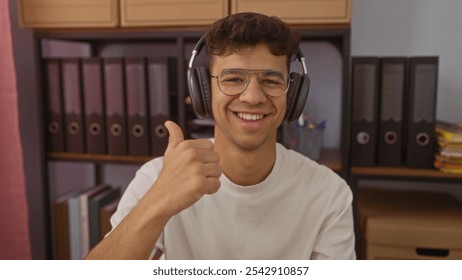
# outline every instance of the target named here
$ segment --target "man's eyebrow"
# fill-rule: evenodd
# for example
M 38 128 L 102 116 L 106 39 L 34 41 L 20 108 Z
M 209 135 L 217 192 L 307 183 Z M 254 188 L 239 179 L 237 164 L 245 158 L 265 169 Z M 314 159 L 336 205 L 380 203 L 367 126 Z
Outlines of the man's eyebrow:
M 222 70 L 223 72 L 228 73 L 238 73 L 244 70 L 245 71 L 244 69 L 234 68 L 226 68 Z
M 266 70 L 261 72 L 266 76 L 275 76 L 279 78 L 284 78 L 284 76 L 282 72 L 275 70 Z
M 262 73 L 277 74 L 284 75 L 283 72 L 283 71 L 276 69 L 268 68 L 270 69 L 263 69 L 259 70 L 255 69 L 233 68 L 236 69 L 243 70 L 248 72 L 255 73 L 255 72 Z

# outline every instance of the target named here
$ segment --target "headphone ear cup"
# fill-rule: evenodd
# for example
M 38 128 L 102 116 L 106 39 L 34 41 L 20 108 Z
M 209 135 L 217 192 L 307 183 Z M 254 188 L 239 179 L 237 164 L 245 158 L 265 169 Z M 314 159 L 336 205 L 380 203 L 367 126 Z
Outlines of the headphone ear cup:
M 212 115 L 211 110 L 211 105 L 210 88 L 208 71 L 203 67 L 199 67 L 197 68 L 189 68 L 187 72 L 188 83 L 189 87 L 189 91 L 195 115 L 199 118 L 203 118 Z
M 191 101 L 195 115 L 199 118 L 204 118 L 205 116 L 205 110 L 201 95 L 200 85 L 198 79 L 196 72 L 196 69 L 192 68 L 188 68 L 187 73 L 188 84 Z
M 211 117 L 213 116 L 212 112 L 211 103 L 211 91 L 210 80 L 210 76 L 206 68 L 204 67 L 198 67 L 196 70 L 199 83 L 200 83 L 200 87 L 201 91 L 202 101 L 204 105 L 205 112 L 205 116 Z
M 310 80 L 308 75 L 302 75 L 298 73 L 290 73 L 291 83 L 287 95 L 287 104 L 286 119 L 288 123 L 293 123 L 299 118 L 302 113 L 305 106 L 309 91 L 310 85 Z
M 289 88 L 287 92 L 287 102 L 285 118 L 287 121 L 289 118 L 293 113 L 294 103 L 297 99 L 298 89 L 300 81 L 300 75 L 297 73 L 290 73 L 290 79 L 291 79 Z

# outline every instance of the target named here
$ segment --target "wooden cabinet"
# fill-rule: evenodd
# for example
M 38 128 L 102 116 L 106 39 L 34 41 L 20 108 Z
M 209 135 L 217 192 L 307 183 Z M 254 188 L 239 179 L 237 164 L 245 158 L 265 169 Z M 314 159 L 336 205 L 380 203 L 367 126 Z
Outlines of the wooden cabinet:
M 218 19 L 233 13 L 250 11 L 277 16 L 291 24 L 311 25 L 316 24 L 349 24 L 351 17 L 351 0 L 290 0 L 286 1 L 274 0 L 204 0 L 200 1 L 192 0 L 43 0 L 39 1 L 29 0 L 18 0 L 20 26 L 31 28 L 103 28 L 154 27 L 171 27 L 206 26 Z
M 147 26 L 178 26 L 201 25 L 207 25 L 229 14 L 229 2 L 226 0 L 206 0 L 202 1 L 186 0 L 135 0 L 120 0 L 120 19 L 122 27 Z
M 285 1 L 275 0 L 236 0 L 232 2 L 232 13 L 252 11 L 270 15 L 276 15 L 286 22 L 293 24 L 346 24 L 350 23 L 351 17 L 351 0 L 306 0 L 302 1 L 298 0 L 289 0 Z
M 361 214 L 364 206 L 359 203 L 359 197 L 366 193 L 368 188 L 377 189 L 386 189 L 385 194 L 391 191 L 392 195 L 381 196 L 381 205 L 389 205 L 393 206 L 398 200 L 405 201 L 405 205 L 413 207 L 412 200 L 403 200 L 403 197 L 396 197 L 400 193 L 395 190 L 410 190 L 415 191 L 424 190 L 433 185 L 432 190 L 434 196 L 439 192 L 449 192 L 456 191 L 455 187 L 462 187 L 462 174 L 446 174 L 435 169 L 421 169 L 402 167 L 351 167 L 348 182 L 354 193 L 354 206 L 356 217 L 356 245 L 357 257 L 362 260 L 369 256 L 365 253 L 368 245 L 366 243 L 366 235 L 370 235 L 364 229 L 364 218 Z M 440 237 L 425 235 L 421 236 L 403 247 L 408 250 L 400 250 L 392 245 L 403 240 L 402 232 L 408 230 L 409 232 L 409 224 L 404 224 L 402 230 L 397 230 L 394 237 L 388 238 L 394 243 L 381 243 L 381 253 L 385 249 L 397 258 L 415 258 L 418 256 L 408 254 L 411 243 L 420 242 L 432 242 Z M 387 218 L 391 221 L 399 220 L 409 215 L 408 208 L 406 213 L 391 212 L 387 212 Z M 434 204 L 433 200 L 429 200 L 430 204 L 426 205 L 427 210 L 431 207 L 439 207 Z M 448 227 L 436 228 L 440 232 L 448 231 Z M 383 237 L 383 234 L 374 236 L 375 241 Z M 419 228 L 414 225 L 413 231 Z M 408 255 L 395 255 L 404 253 Z M 426 228 L 433 229 L 433 226 Z M 423 221 L 422 217 L 419 221 Z
M 70 0 L 18 0 L 18 6 L 20 25 L 21 27 L 36 28 L 66 28 L 70 27 L 79 28 L 86 28 L 90 27 L 94 28 L 111 27 L 115 27 L 119 25 L 119 15 L 118 0 L 80 0 L 76 1 Z

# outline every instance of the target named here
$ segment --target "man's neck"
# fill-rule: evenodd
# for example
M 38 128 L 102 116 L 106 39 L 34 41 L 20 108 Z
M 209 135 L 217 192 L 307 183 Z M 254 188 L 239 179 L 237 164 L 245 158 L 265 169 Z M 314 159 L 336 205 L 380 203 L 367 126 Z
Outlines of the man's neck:
M 220 163 L 223 169 L 223 173 L 235 184 L 243 186 L 249 186 L 257 184 L 263 181 L 271 172 L 275 162 L 276 156 L 275 140 L 273 143 L 267 143 L 252 151 L 240 149 L 238 146 L 215 139 L 215 149 L 220 155 Z

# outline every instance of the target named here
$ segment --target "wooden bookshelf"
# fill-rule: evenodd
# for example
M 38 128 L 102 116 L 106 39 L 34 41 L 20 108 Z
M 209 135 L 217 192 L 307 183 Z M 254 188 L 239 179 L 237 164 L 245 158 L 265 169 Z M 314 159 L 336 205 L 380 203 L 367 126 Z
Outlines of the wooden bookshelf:
M 96 154 L 67 153 L 65 152 L 48 152 L 47 155 L 48 160 L 61 161 L 77 161 L 86 162 L 109 163 L 119 163 L 138 164 L 142 164 L 148 161 L 153 159 L 154 157 L 139 156 L 135 156 Z M 338 173 L 342 168 L 341 161 L 341 153 L 339 149 L 323 149 L 321 153 L 321 157 L 318 162 L 321 164 L 325 165 Z
M 188 28 L 170 27 L 139 27 L 135 28 L 100 28 L 88 29 L 84 28 L 66 29 L 35 29 L 34 35 L 38 77 L 46 76 L 43 69 L 45 58 L 54 56 L 44 53 L 43 46 L 43 41 L 50 41 L 77 42 L 90 50 L 92 57 L 104 57 L 109 46 L 124 51 L 119 57 L 139 55 L 137 46 L 149 46 L 149 51 L 145 48 L 141 48 L 145 57 L 157 56 L 157 52 L 176 58 L 176 74 L 175 84 L 176 92 L 173 96 L 174 118 L 186 133 L 196 124 L 191 122 L 193 118 L 191 104 L 185 104 L 185 100 L 188 95 L 187 90 L 187 81 L 184 72 L 188 62 L 185 54 L 197 41 L 206 29 L 202 27 Z M 333 149 L 323 149 L 318 162 L 326 166 L 339 174 L 347 181 L 349 151 L 349 103 L 350 98 L 348 81 L 349 71 L 349 53 L 350 31 L 348 25 L 340 25 L 318 26 L 296 26 L 303 42 L 324 41 L 331 43 L 338 49 L 342 59 L 341 70 L 342 79 L 341 84 L 341 96 L 342 102 L 340 147 Z M 141 165 L 153 159 L 153 156 L 141 156 L 56 152 L 48 152 L 45 132 L 47 128 L 45 121 L 44 111 L 47 103 L 47 92 L 46 85 L 38 78 L 37 87 L 39 91 L 39 101 L 37 105 L 40 112 L 41 126 L 43 145 L 43 152 L 44 196 L 43 203 L 45 214 L 43 218 L 47 221 L 44 232 L 46 238 L 47 258 L 52 258 L 51 221 L 50 203 L 56 198 L 51 196 L 48 174 L 49 162 L 76 162 L 87 163 L 94 166 L 95 182 L 105 183 L 104 170 L 105 164 L 126 164 Z

